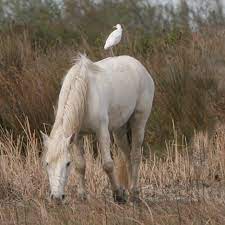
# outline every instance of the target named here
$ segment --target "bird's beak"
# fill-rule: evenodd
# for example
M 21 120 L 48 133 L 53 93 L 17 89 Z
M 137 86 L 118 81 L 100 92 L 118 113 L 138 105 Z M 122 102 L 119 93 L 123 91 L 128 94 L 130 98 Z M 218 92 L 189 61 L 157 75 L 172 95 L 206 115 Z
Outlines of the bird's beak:
M 113 26 L 113 28 L 118 28 L 115 26 Z

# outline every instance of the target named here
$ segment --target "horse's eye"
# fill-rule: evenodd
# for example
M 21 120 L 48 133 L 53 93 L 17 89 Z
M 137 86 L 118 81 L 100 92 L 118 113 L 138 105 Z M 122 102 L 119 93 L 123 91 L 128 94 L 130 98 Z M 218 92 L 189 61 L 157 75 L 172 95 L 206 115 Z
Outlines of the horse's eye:
M 47 161 L 46 163 L 46 167 L 48 167 L 49 163 Z
M 67 162 L 66 167 L 69 167 L 71 162 Z

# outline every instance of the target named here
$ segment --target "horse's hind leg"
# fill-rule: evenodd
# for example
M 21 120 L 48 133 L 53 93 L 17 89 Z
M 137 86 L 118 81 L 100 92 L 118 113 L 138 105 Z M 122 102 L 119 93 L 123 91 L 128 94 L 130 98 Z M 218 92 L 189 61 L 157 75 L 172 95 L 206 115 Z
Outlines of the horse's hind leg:
M 114 201 L 118 202 L 119 203 L 124 203 L 125 201 L 124 192 L 120 187 L 118 183 L 117 179 L 115 175 L 115 170 L 113 161 L 111 157 L 110 150 L 110 135 L 108 129 L 108 124 L 106 125 L 101 127 L 98 132 L 97 135 L 100 147 L 102 159 L 103 168 L 107 175 L 108 175 L 111 185 L 113 193 Z
M 124 163 L 122 164 L 122 168 L 119 168 L 119 173 L 118 175 L 122 177 L 119 179 L 127 189 L 129 186 L 131 178 L 130 175 L 131 177 L 130 171 L 131 173 L 131 162 L 130 155 L 131 151 L 130 146 L 128 139 L 127 133 L 128 131 L 127 125 L 124 125 L 124 126 L 113 133 L 114 139 L 116 144 L 119 149 L 123 154 L 125 160 L 126 168 L 123 167 Z
M 131 188 L 130 192 L 131 196 L 131 201 L 139 201 L 139 195 L 138 182 L 139 168 L 140 166 L 142 153 L 141 150 L 142 142 L 143 144 L 145 126 L 147 121 L 147 116 L 144 114 L 140 112 L 135 112 L 130 121 L 130 124 L 132 136 L 131 158 L 131 164 L 132 162 L 131 169 Z

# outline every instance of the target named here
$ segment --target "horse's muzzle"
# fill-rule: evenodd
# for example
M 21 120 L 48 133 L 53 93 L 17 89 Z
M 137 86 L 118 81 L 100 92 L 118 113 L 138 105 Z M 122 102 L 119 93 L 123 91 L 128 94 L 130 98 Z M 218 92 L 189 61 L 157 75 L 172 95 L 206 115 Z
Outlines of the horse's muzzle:
M 60 196 L 56 196 L 53 194 L 51 194 L 50 197 L 52 201 L 60 202 L 64 200 L 65 199 L 65 195 L 63 194 Z

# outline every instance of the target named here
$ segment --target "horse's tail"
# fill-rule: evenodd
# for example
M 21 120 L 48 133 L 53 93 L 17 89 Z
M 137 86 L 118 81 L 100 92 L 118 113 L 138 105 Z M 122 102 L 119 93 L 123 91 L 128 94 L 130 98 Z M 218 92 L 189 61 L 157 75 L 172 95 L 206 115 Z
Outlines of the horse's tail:
M 128 171 L 132 168 L 128 168 L 127 159 L 128 161 L 127 157 L 125 157 L 124 153 L 121 152 L 123 151 L 119 151 L 118 153 L 117 168 L 117 173 L 119 184 L 129 190 L 130 186 L 130 179 L 131 171 Z M 127 125 L 127 139 L 128 143 L 127 143 L 130 149 L 131 149 L 132 142 L 132 138 L 131 129 L 129 123 Z

